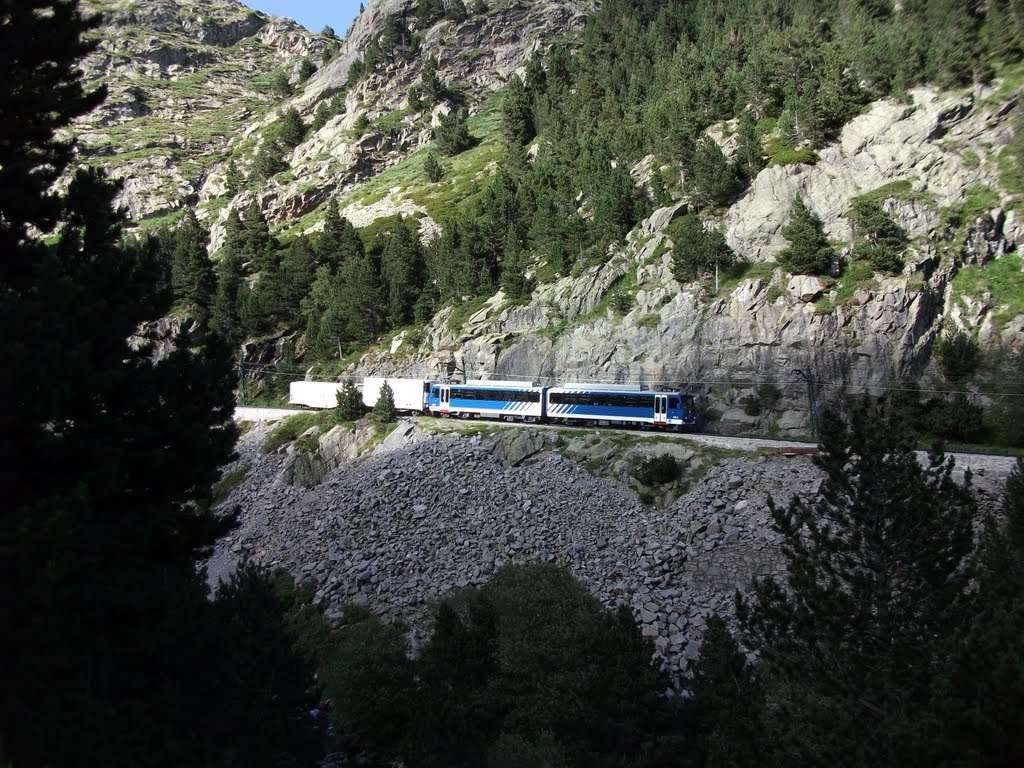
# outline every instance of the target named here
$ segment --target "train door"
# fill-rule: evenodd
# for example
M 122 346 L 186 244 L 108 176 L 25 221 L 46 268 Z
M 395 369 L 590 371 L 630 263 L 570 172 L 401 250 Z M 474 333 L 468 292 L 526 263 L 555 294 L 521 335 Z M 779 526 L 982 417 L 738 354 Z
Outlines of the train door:
M 664 426 L 667 422 L 667 409 L 668 395 L 655 395 L 654 426 Z
M 440 411 L 442 415 L 448 415 L 450 412 L 450 386 L 442 386 L 440 396 Z

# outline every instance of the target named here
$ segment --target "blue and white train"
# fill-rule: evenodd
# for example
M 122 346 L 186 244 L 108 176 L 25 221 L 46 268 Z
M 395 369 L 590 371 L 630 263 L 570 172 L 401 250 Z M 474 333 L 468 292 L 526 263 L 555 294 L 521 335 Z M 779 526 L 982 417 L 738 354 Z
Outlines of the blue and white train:
M 588 426 L 594 425 L 611 426 L 649 427 L 677 430 L 696 430 L 700 424 L 694 396 L 683 392 L 650 390 L 635 385 L 575 384 L 552 387 L 504 381 L 470 381 L 462 384 L 431 383 L 427 399 L 427 409 L 432 415 L 467 418 L 495 418 L 509 421 L 544 422 Z

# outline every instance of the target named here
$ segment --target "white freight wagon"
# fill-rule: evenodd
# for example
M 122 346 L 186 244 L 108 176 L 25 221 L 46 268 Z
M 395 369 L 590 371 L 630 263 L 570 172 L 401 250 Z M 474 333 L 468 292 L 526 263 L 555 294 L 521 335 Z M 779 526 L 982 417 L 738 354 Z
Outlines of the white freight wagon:
M 289 384 L 289 404 L 323 409 L 337 407 L 337 393 L 343 385 L 339 382 L 294 381 Z
M 382 386 L 386 382 L 393 392 L 394 404 L 396 411 L 422 413 L 426 410 L 426 396 L 429 391 L 430 382 L 426 380 L 398 378 L 365 377 L 362 387 L 363 404 L 371 408 L 377 403 Z

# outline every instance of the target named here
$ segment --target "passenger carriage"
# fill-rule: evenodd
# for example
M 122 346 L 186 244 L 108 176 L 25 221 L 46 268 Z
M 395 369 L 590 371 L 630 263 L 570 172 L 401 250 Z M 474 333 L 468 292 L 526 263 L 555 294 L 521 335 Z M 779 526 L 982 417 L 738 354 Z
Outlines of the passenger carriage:
M 528 383 L 512 381 L 470 380 L 463 384 L 432 383 L 428 397 L 428 409 L 432 415 L 471 418 L 478 417 L 511 421 L 540 422 L 544 415 L 544 387 Z
M 643 390 L 639 385 L 617 385 L 581 383 L 551 388 L 546 391 L 546 416 L 549 421 L 568 424 L 654 427 L 680 430 L 697 428 L 699 421 L 694 396 L 676 391 Z

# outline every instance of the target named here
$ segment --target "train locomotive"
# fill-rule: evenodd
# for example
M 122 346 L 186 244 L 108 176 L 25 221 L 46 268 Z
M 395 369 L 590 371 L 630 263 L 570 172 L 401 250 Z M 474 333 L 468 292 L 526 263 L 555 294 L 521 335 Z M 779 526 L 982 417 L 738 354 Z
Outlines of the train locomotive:
M 581 426 L 614 426 L 696 431 L 701 424 L 694 396 L 681 391 L 650 389 L 637 385 L 614 385 L 598 383 L 580 383 L 546 386 L 518 381 L 472 380 L 460 383 L 413 379 L 392 378 L 386 380 L 394 393 L 396 410 L 407 413 L 422 413 L 441 417 L 494 419 L 530 423 L 553 423 Z M 290 403 L 310 407 L 332 407 L 340 384 L 321 382 L 293 382 L 290 391 Z M 367 378 L 363 385 L 363 403 L 372 408 L 385 378 Z

